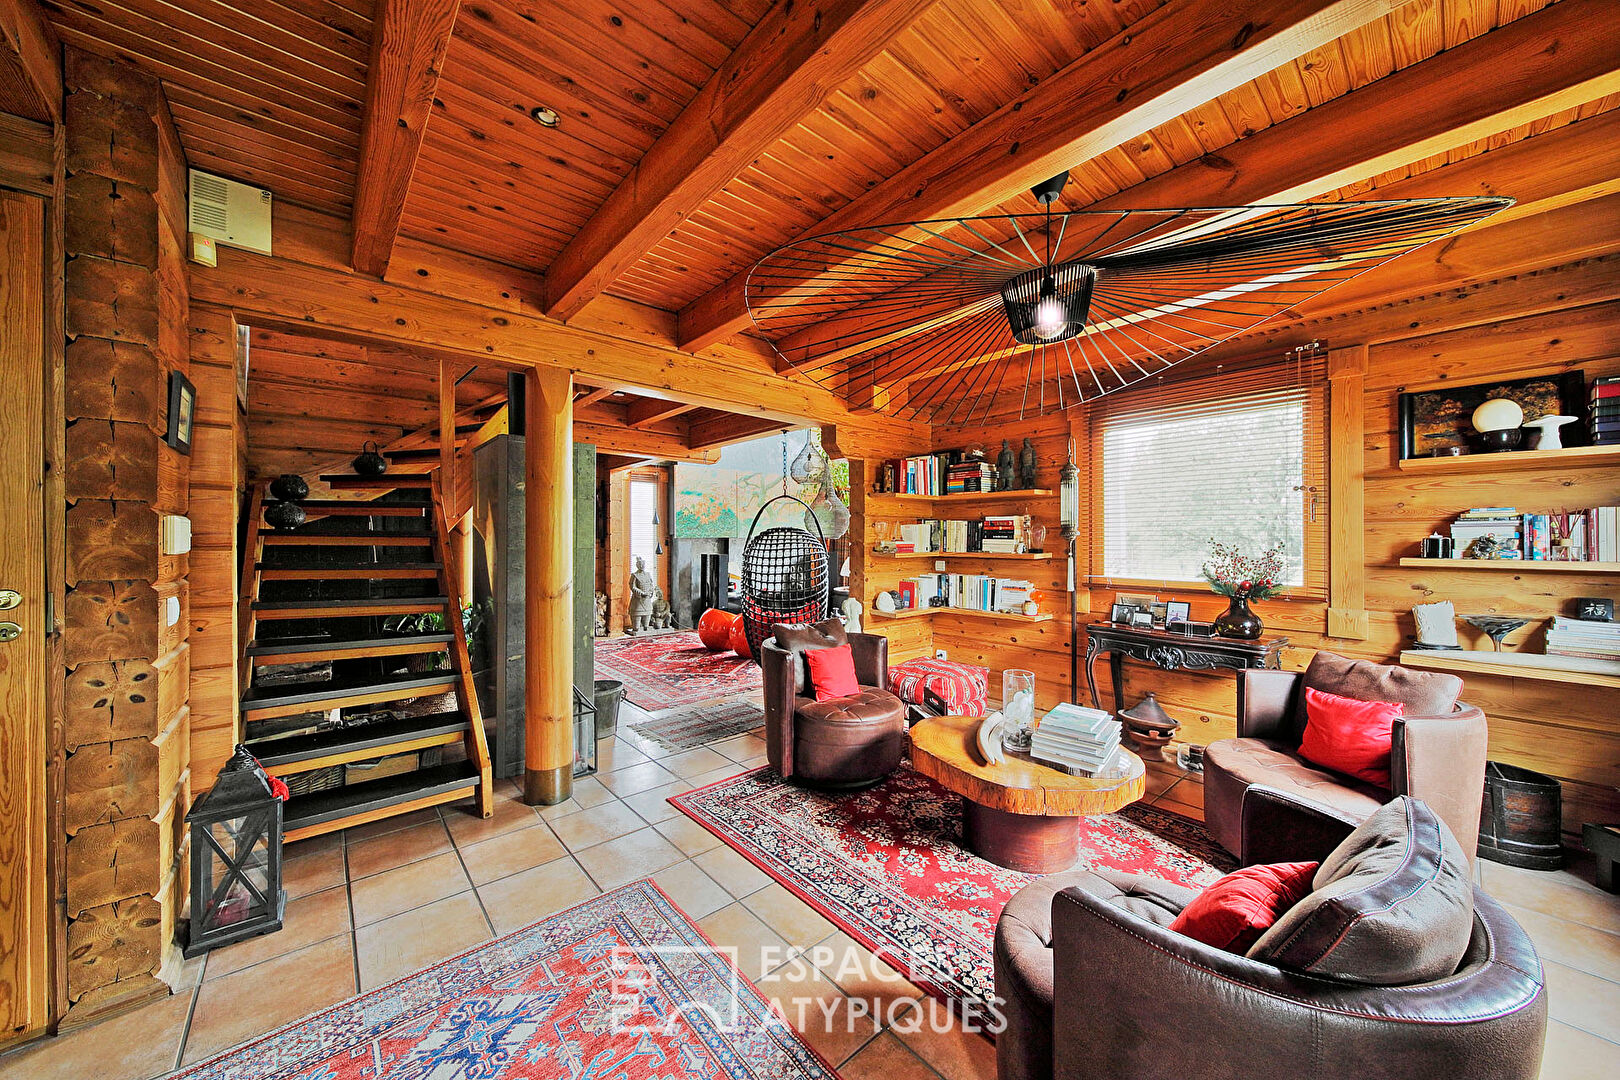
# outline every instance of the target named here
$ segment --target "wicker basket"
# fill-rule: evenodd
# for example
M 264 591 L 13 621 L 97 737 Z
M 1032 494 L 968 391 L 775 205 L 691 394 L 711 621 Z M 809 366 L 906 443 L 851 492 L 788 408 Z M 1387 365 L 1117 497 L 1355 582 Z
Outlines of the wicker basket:
M 344 765 L 333 765 L 314 769 L 284 777 L 290 796 L 306 795 L 343 786 L 345 781 Z

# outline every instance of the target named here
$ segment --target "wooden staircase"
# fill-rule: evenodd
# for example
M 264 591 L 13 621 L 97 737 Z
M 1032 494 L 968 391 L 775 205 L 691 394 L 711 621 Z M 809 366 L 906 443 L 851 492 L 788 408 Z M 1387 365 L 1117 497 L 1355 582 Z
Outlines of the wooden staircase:
M 296 790 L 284 806 L 284 837 L 291 841 L 443 803 L 472 799 L 474 811 L 486 818 L 493 813 L 491 765 L 475 691 L 450 550 L 449 525 L 438 475 L 400 471 L 379 478 L 339 475 L 321 477 L 334 492 L 353 493 L 354 498 L 306 500 L 307 523 L 291 531 L 272 530 L 262 522 L 266 487 L 255 484 L 249 505 L 239 610 L 242 629 L 240 715 L 243 738 L 271 775 L 293 780 Z M 336 787 L 297 782 L 318 777 L 329 783 L 336 767 L 359 773 L 355 766 L 413 753 L 420 756 L 410 770 Z M 402 626 L 400 621 L 431 614 L 437 626 Z M 421 701 L 447 697 L 455 706 L 437 710 Z M 362 723 L 351 722 L 358 714 L 389 713 Z

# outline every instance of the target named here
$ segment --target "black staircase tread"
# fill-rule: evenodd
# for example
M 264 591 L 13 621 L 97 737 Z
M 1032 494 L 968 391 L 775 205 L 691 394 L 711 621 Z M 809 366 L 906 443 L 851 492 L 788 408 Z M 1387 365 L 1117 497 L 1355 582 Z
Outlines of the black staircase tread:
M 291 530 L 277 530 L 261 533 L 266 539 L 284 536 L 295 536 L 307 538 L 370 538 L 374 537 L 391 540 L 398 539 L 418 539 L 430 537 L 431 533 L 424 531 L 400 531 L 379 529 L 360 524 L 344 522 L 341 528 L 335 523 L 324 523 L 320 530 L 300 528 Z
M 385 455 L 391 459 L 410 460 L 437 459 L 442 457 L 442 450 L 438 447 L 423 447 L 384 451 Z M 456 444 L 458 449 L 465 445 L 465 440 Z
M 424 499 L 409 499 L 391 500 L 386 502 L 336 499 L 306 499 L 299 504 L 306 509 L 325 511 L 334 508 L 351 508 L 383 512 L 393 509 L 414 509 L 423 510 L 431 508 L 431 501 Z
M 243 712 L 257 711 L 285 705 L 315 704 L 322 701 L 397 690 L 423 689 L 442 686 L 453 686 L 459 677 L 455 672 L 446 670 L 426 673 L 406 672 L 382 676 L 335 678 L 324 682 L 265 687 L 260 686 L 250 687 L 242 696 L 240 707 Z
M 257 639 L 249 645 L 245 653 L 250 656 L 291 654 L 308 652 L 315 653 L 371 647 L 379 648 L 418 643 L 450 643 L 454 638 L 450 631 L 438 632 L 383 634 L 365 633 L 348 636 L 292 636 L 285 638 L 269 638 Z
M 288 833 L 333 821 L 465 788 L 470 795 L 480 781 L 477 767 L 468 762 L 457 762 L 417 770 L 377 780 L 291 797 L 283 805 L 283 828 Z
M 381 476 L 369 477 L 352 474 L 323 474 L 319 479 L 332 487 L 340 489 L 425 489 L 431 487 L 431 481 L 425 476 L 418 474 L 385 474 Z
M 399 718 L 356 726 L 248 744 L 261 764 L 270 769 L 310 760 L 363 752 L 423 738 L 467 731 L 470 725 L 467 718 L 454 711 L 417 717 Z
M 393 606 L 403 604 L 448 605 L 448 596 L 435 596 L 416 596 L 314 599 L 262 600 L 254 601 L 252 605 L 255 610 L 278 610 L 339 608 L 352 607 Z
M 255 562 L 255 569 L 260 571 L 269 570 L 276 571 L 295 570 L 317 576 L 322 571 L 374 570 L 378 571 L 399 570 L 443 570 L 442 561 L 391 561 L 385 562 L 363 561 L 328 562 L 318 566 L 289 566 L 277 563 Z

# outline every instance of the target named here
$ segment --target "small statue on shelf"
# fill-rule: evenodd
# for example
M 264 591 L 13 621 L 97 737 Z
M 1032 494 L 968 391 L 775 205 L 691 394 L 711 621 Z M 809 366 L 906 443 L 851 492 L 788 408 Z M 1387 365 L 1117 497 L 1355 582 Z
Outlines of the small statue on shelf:
M 1004 439 L 997 461 L 997 490 L 1009 490 L 1013 488 L 1015 477 L 1015 455 L 1008 440 Z
M 1020 487 L 1027 490 L 1035 489 L 1038 460 L 1038 456 L 1031 439 L 1027 436 L 1023 441 L 1019 457 L 1019 473 Z

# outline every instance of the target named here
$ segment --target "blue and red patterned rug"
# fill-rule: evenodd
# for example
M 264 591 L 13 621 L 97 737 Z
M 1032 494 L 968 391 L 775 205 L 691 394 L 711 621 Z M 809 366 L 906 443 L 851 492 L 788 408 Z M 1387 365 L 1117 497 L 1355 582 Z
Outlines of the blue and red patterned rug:
M 992 948 L 995 923 L 1008 898 L 1035 877 L 984 861 L 961 845 L 962 799 L 906 765 L 872 788 L 850 793 L 818 792 L 793 785 L 765 766 L 668 800 L 929 993 L 971 1011 L 994 995 Z M 1236 864 L 1208 836 L 1200 822 L 1149 807 L 1132 805 L 1115 814 L 1081 819 L 1080 858 L 1074 869 L 1101 869 L 1148 875 L 1194 887 L 1206 885 Z
M 760 994 L 655 885 L 640 880 L 386 986 L 324 1010 L 178 1074 L 175 1080 L 535 1080 L 560 1077 L 626 1078 L 630 1080 L 836 1080 L 836 1074 L 795 1034 Z

